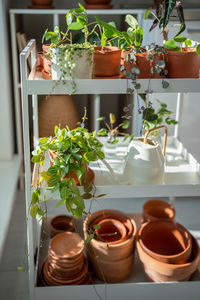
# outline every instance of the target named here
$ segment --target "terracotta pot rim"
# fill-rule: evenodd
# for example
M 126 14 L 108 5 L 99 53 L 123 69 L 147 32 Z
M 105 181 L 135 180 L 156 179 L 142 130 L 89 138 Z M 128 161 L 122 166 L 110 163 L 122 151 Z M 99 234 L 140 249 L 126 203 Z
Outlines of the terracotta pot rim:
M 161 220 L 157 220 L 145 223 L 141 226 L 138 232 L 138 241 L 142 249 L 147 253 L 146 250 L 150 253 L 148 254 L 154 256 L 156 255 L 158 257 L 158 261 L 160 259 L 172 260 L 177 258 L 177 260 L 179 256 L 184 256 L 186 252 L 187 253 L 191 248 L 192 250 L 192 243 L 190 233 L 180 224 L 172 220 L 168 219 L 159 219 Z M 141 238 L 142 233 L 145 229 L 153 224 L 154 224 L 158 223 L 158 227 L 159 227 L 159 223 L 163 223 L 162 222 L 176 225 L 176 226 L 181 233 L 184 232 L 187 236 L 188 243 L 187 244 L 186 248 L 182 251 L 178 253 L 174 254 L 168 255 L 161 254 L 157 252 L 155 252 L 146 246 Z
M 167 49 L 166 48 L 167 54 L 167 55 L 172 56 L 180 56 L 193 55 L 197 55 L 196 50 L 195 48 L 189 49 L 191 48 L 187 49 L 189 48 L 183 48 L 183 51 L 175 51 Z
M 130 240 L 134 239 L 136 235 L 137 231 L 137 227 L 134 219 L 133 218 L 129 218 L 133 226 L 133 230 L 132 235 L 125 240 L 120 242 L 121 243 L 116 244 L 112 244 L 99 241 L 98 241 L 94 239 L 91 242 L 100 244 L 101 245 L 109 244 L 109 248 L 117 248 L 120 246 L 126 245 L 126 244 L 130 242 Z M 108 209 L 104 209 L 106 210 L 97 211 L 99 212 L 98 216 L 94 217 L 94 219 L 90 220 L 90 222 L 88 225 L 88 221 L 89 217 L 86 218 L 84 222 L 83 227 L 84 230 L 87 234 L 88 236 L 87 228 L 93 221 L 101 216 L 106 215 L 106 213 L 111 214 L 111 210 L 114 213 L 127 217 L 123 212 L 116 210 Z M 95 213 L 97 213 L 96 211 Z
M 120 52 L 123 51 L 119 48 L 115 46 L 103 46 L 105 47 L 98 46 L 94 46 L 94 50 L 95 54 L 98 53 L 112 55 L 114 51 L 116 54 L 116 52 Z

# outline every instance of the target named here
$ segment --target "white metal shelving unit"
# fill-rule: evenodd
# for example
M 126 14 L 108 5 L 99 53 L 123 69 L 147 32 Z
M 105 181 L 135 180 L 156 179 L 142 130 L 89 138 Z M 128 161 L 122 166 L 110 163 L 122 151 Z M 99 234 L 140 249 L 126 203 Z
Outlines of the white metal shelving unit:
M 100 180 L 105 177 L 98 176 L 98 169 L 94 171 L 97 172 L 97 193 L 102 192 L 107 194 L 107 200 L 102 200 L 106 206 L 110 205 L 128 212 L 139 208 L 137 199 L 133 200 L 132 198 L 157 197 L 200 196 L 200 184 L 199 165 L 192 156 L 177 139 L 178 134 L 176 129 L 175 136 L 169 139 L 168 150 L 168 155 L 172 157 L 165 169 L 165 183 L 161 185 L 133 186 L 124 184 L 119 186 L 115 183 L 106 183 Z M 24 142 L 25 164 L 26 200 L 27 217 L 31 200 L 31 173 L 29 123 L 28 96 L 31 95 L 34 108 L 37 94 L 47 94 L 51 91 L 54 84 L 53 80 L 43 80 L 35 68 L 36 56 L 36 50 L 35 41 L 31 40 L 20 56 L 23 117 Z M 132 299 L 141 300 L 150 299 L 154 300 L 159 299 L 166 300 L 171 294 L 171 299 L 183 299 L 189 299 L 189 292 L 192 292 L 192 299 L 197 300 L 200 296 L 200 280 L 180 283 L 175 282 L 171 283 L 146 283 L 139 271 L 138 275 L 133 274 L 133 278 L 119 284 L 106 284 L 107 300 L 125 299 Z M 38 266 L 34 264 L 34 254 L 37 247 L 39 247 L 40 229 L 40 224 L 28 218 L 28 240 L 29 262 L 29 274 L 31 299 L 47 299 L 52 300 L 59 297 L 59 300 L 80 298 L 91 300 L 98 299 L 95 290 L 104 295 L 105 288 L 105 284 L 100 284 L 85 286 L 37 287 L 36 285 Z M 108 93 L 117 93 L 126 94 L 127 85 L 131 87 L 131 81 L 124 79 L 97 79 L 85 80 L 77 79 L 77 93 L 81 94 Z M 151 83 L 152 89 L 159 93 L 187 92 L 191 93 L 196 92 L 200 93 L 200 79 L 182 79 L 168 80 L 170 84 L 167 89 L 163 89 L 159 79 L 153 79 Z M 71 85 L 67 80 L 66 85 L 58 84 L 52 93 L 55 94 L 70 93 Z M 33 109 L 34 135 L 36 141 L 38 137 L 37 114 L 37 109 Z M 33 69 L 28 77 L 27 70 L 26 62 L 29 55 L 31 55 Z M 145 92 L 149 81 L 140 79 L 141 87 L 140 92 Z M 190 203 L 195 205 L 194 210 L 200 210 L 200 201 L 191 200 Z M 55 213 L 53 206 L 54 201 L 50 201 L 50 215 Z M 53 199 L 58 199 L 58 195 L 52 194 Z M 199 227 L 200 225 L 199 221 L 197 221 Z M 55 212 L 59 213 L 59 209 Z

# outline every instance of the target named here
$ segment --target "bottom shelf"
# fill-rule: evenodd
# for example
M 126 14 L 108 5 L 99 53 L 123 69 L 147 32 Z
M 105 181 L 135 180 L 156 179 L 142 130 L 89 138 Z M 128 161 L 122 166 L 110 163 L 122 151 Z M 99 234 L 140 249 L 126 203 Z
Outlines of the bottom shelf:
M 93 285 L 79 286 L 67 286 L 35 287 L 35 299 L 49 298 L 49 300 L 54 299 L 59 296 L 59 300 L 70 299 L 77 299 L 79 298 L 91 300 L 100 299 L 106 300 L 127 299 L 136 299 L 140 300 L 145 299 L 160 300 L 169 299 L 171 294 L 171 299 L 189 299 L 191 292 L 193 300 L 199 299 L 200 291 L 200 270 L 196 271 L 193 275 L 190 281 L 186 282 L 150 283 L 146 280 L 142 266 L 136 254 L 132 272 L 128 278 L 122 282 L 115 284 L 105 284 L 97 279 Z M 183 198 L 177 200 L 175 204 L 177 215 L 176 220 L 188 228 L 195 237 L 200 243 L 200 223 L 199 219 L 200 203 L 200 199 L 196 198 L 192 199 Z M 147 199 L 128 199 L 119 201 L 115 199 L 104 199 L 101 204 L 105 208 L 117 207 L 119 209 L 130 212 L 130 208 L 135 211 L 141 212 L 143 203 Z M 42 247 L 39 248 L 37 274 L 40 274 L 42 264 L 47 256 L 47 251 L 50 239 L 49 238 L 49 226 L 47 226 L 50 221 L 50 217 L 48 217 L 46 223 L 44 223 L 44 230 L 41 231 L 43 240 Z M 52 208 L 51 215 L 55 215 L 62 212 Z M 78 230 L 81 234 L 81 225 L 79 221 L 77 224 Z M 95 210 L 100 209 L 98 205 L 93 209 Z M 137 217 L 140 216 L 137 212 Z M 50 201 L 52 206 L 52 201 Z

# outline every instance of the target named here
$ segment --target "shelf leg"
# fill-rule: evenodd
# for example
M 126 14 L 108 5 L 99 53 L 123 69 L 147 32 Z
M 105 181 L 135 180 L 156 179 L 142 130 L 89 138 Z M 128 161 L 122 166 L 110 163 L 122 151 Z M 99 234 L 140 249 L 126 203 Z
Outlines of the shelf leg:
M 93 117 L 93 130 L 94 130 L 98 131 L 100 127 L 100 122 L 98 121 L 97 120 L 98 117 L 100 117 L 100 95 L 96 94 L 91 97 L 93 97 L 93 101 L 91 101 L 92 105 Z
M 174 133 L 174 137 L 177 139 L 179 139 L 180 135 L 180 126 L 182 113 L 183 107 L 183 103 L 185 94 L 183 93 L 178 93 L 177 98 L 176 115 L 176 121 L 178 121 L 178 124 L 175 125 Z
M 33 131 L 34 143 L 34 147 L 35 149 L 38 144 L 39 137 L 38 120 L 38 99 L 37 95 L 32 95 L 32 100 L 33 116 Z

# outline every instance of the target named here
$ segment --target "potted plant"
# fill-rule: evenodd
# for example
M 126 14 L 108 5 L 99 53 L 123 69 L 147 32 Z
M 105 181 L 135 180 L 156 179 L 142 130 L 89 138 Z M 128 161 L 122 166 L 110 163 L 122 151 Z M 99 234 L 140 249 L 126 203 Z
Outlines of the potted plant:
M 106 155 L 108 156 L 112 156 L 117 153 L 116 152 L 117 148 L 116 145 L 119 141 L 118 136 L 122 136 L 124 137 L 123 141 L 126 141 L 129 137 L 129 143 L 133 138 L 134 136 L 127 133 L 121 132 L 120 129 L 128 129 L 130 122 L 127 116 L 125 116 L 126 118 L 124 121 L 119 124 L 115 126 L 116 120 L 114 113 L 110 113 L 109 116 L 109 122 L 107 122 L 105 117 L 100 117 L 96 120 L 100 121 L 104 121 L 103 122 L 105 126 L 98 131 L 98 135 L 103 137 L 106 136 L 106 140 L 104 142 L 104 150 Z
M 46 54 L 51 62 L 52 79 L 55 80 L 60 80 L 58 81 L 69 79 L 73 80 L 73 90 L 75 87 L 74 78 L 92 78 L 93 62 L 93 52 L 94 48 L 88 41 L 88 37 L 93 31 L 89 32 L 89 26 L 91 25 L 88 21 L 88 17 L 86 13 L 85 9 L 79 2 L 79 8 L 72 9 L 68 12 L 66 16 L 66 20 L 67 28 L 65 32 L 60 31 L 58 26 L 55 27 L 53 32 L 46 30 L 43 36 L 42 42 L 50 40 L 51 42 L 48 52 Z M 83 44 L 72 44 L 72 35 L 71 30 L 83 30 L 85 39 Z
M 192 41 L 183 36 L 175 36 L 173 40 L 169 40 L 165 42 L 164 46 L 167 50 L 167 60 L 166 65 L 168 72 L 167 76 L 170 78 L 199 78 L 200 60 L 200 44 L 196 44 L 198 45 L 192 47 Z
M 48 183 L 47 190 L 53 192 L 58 191 L 60 196 L 60 200 L 57 204 L 57 206 L 64 205 L 68 211 L 76 218 L 81 218 L 85 212 L 84 199 L 89 199 L 95 197 L 95 189 L 93 185 L 94 175 L 93 171 L 90 170 L 88 166 L 91 161 L 96 161 L 105 157 L 104 153 L 102 151 L 102 145 L 96 137 L 96 132 L 89 133 L 87 129 L 83 127 L 83 123 L 82 122 L 81 127 L 71 130 L 68 127 L 61 129 L 57 126 L 55 128 L 55 137 L 45 137 L 40 139 L 39 144 L 33 152 L 32 162 L 43 166 L 45 159 L 45 153 L 48 152 L 50 156 L 50 166 L 48 169 L 41 172 L 41 177 L 40 182 L 44 181 Z M 33 192 L 30 213 L 32 217 L 36 217 L 38 215 L 43 217 L 47 210 L 42 208 L 42 203 L 46 201 L 45 199 L 40 199 L 40 187 L 38 186 Z M 80 191 L 77 185 L 84 185 L 84 192 Z M 85 114 L 83 122 L 87 116 Z M 101 195 L 96 196 L 100 197 Z

